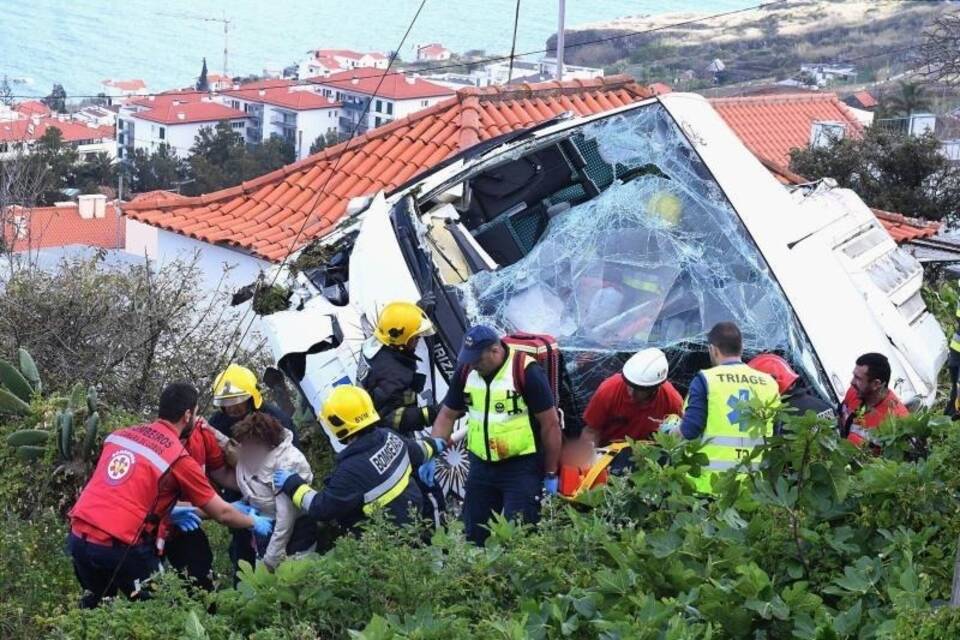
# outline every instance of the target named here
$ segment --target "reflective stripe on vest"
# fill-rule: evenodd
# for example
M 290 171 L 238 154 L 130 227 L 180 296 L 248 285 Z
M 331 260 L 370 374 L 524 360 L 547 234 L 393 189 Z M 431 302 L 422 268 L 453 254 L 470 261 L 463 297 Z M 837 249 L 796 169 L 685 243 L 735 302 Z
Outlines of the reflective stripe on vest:
M 388 477 L 378 485 L 364 493 L 364 512 L 368 515 L 378 508 L 384 507 L 402 494 L 409 484 L 412 468 L 408 454 L 404 453 L 402 460 Z
M 168 470 L 169 464 L 159 455 L 147 447 L 136 442 L 117 433 L 113 433 L 106 438 L 105 443 L 110 443 L 130 450 L 144 457 L 162 474 Z
M 483 461 L 495 461 L 536 453 L 536 442 L 527 406 L 513 379 L 514 358 L 524 358 L 525 367 L 535 361 L 528 355 L 509 348 L 502 366 L 488 385 L 481 375 L 474 370 L 470 371 L 464 386 L 464 391 L 467 397 L 467 449 Z
M 736 466 L 751 453 L 754 448 L 764 443 L 766 436 L 772 435 L 773 429 L 772 421 L 767 423 L 759 437 L 747 430 L 746 417 L 741 415 L 741 404 L 758 397 L 763 404 L 778 402 L 779 396 L 778 387 L 773 378 L 742 363 L 717 366 L 703 371 L 707 384 L 707 421 L 703 436 L 706 441 L 703 451 L 709 458 L 708 471 L 702 474 L 697 483 L 701 490 L 710 491 L 711 474 L 727 470 Z
M 157 505 L 160 481 L 179 459 L 190 456 L 168 424 L 159 421 L 152 424 L 124 429 L 109 435 L 105 440 L 102 452 L 96 468 L 71 511 L 70 516 L 96 528 L 125 544 L 134 544 L 146 537 L 155 535 L 155 526 L 163 514 L 155 512 L 171 505 Z

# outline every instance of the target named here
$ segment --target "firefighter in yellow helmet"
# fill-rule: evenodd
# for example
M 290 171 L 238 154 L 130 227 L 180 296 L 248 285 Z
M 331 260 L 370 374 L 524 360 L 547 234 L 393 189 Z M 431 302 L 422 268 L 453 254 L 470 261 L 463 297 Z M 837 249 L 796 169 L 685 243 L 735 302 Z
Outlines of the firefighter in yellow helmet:
M 385 426 L 392 428 L 403 434 L 409 434 L 431 425 L 435 414 L 435 406 L 422 406 L 419 396 L 425 388 L 426 376 L 421 369 L 421 359 L 415 354 L 420 338 L 434 334 L 433 324 L 420 307 L 413 303 L 400 301 L 388 304 L 380 313 L 374 333 L 363 345 L 357 377 L 360 386 L 367 390 Z
M 298 437 L 296 428 L 290 416 L 273 403 L 265 401 L 259 389 L 256 374 L 247 367 L 232 363 L 215 378 L 213 386 L 213 405 L 218 409 L 208 418 L 208 424 L 215 428 L 221 435 L 218 439 L 230 459 L 234 448 L 229 441 L 233 439 L 233 427 L 252 412 L 261 412 L 278 420 L 283 427 L 292 433 L 294 446 L 298 445 Z M 247 560 L 252 565 L 256 563 L 256 554 L 248 531 L 233 529 L 229 552 L 235 573 L 238 567 L 239 560 Z M 221 496 L 230 503 L 241 499 L 241 494 L 231 489 L 221 489 Z
M 423 510 L 425 500 L 415 480 L 419 466 L 444 450 L 446 442 L 439 438 L 411 439 L 400 436 L 394 430 L 383 427 L 370 395 L 362 388 L 350 385 L 336 386 L 323 404 L 320 420 L 326 430 L 346 447 L 337 454 L 334 468 L 321 491 L 314 490 L 298 475 L 289 470 L 276 470 L 273 478 L 275 490 L 285 492 L 298 508 L 318 521 L 336 521 L 342 528 L 350 529 L 376 510 L 383 509 L 399 524 L 408 523 L 411 509 Z

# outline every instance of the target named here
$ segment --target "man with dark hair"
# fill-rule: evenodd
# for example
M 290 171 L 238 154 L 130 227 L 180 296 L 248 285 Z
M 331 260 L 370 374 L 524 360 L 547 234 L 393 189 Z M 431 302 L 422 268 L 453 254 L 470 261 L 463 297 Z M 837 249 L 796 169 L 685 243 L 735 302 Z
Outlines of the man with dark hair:
M 557 494 L 559 481 L 558 476 L 562 439 L 559 417 L 550 385 L 545 372 L 535 359 L 504 342 L 500 333 L 491 327 L 476 325 L 466 333 L 458 358 L 458 373 L 452 381 L 433 426 L 432 436 L 447 440 L 451 435 L 455 423 L 463 416 L 467 417 L 466 447 L 471 463 L 466 481 L 463 514 L 467 539 L 481 547 L 490 533 L 486 524 L 494 514 L 500 512 L 508 519 L 518 518 L 530 524 L 539 521 L 541 493 Z M 421 476 L 428 485 L 432 484 L 431 470 Z M 423 469 L 432 470 L 429 462 Z
M 157 421 L 150 424 L 121 429 L 106 437 L 97 467 L 70 512 L 71 528 L 67 543 L 78 579 L 85 591 L 81 606 L 96 607 L 104 597 L 112 597 L 119 591 L 131 597 L 144 597 L 143 583 L 160 565 L 155 542 L 159 526 L 169 513 L 174 525 L 187 529 L 198 527 L 199 515 L 194 507 L 174 507 L 180 497 L 200 507 L 207 515 L 226 526 L 249 529 L 261 536 L 269 535 L 273 525 L 269 519 L 240 512 L 218 496 L 197 463 L 186 450 L 180 439 L 181 434 L 194 428 L 198 394 L 196 388 L 186 383 L 171 383 L 161 393 Z
M 909 411 L 902 403 L 893 390 L 889 389 L 891 369 L 888 359 L 881 353 L 867 353 L 857 358 L 850 386 L 840 406 L 839 427 L 841 436 L 847 438 L 855 444 L 860 445 L 871 440 L 870 432 L 892 417 L 902 417 L 908 415 Z
M 776 381 L 767 374 L 753 369 L 742 362 L 742 334 L 734 322 L 719 322 L 707 334 L 709 356 L 713 366 L 698 373 L 691 382 L 679 430 L 685 439 L 706 438 L 712 439 L 703 449 L 710 461 L 706 472 L 702 472 L 696 484 L 701 491 L 710 492 L 714 474 L 736 466 L 755 447 L 763 442 L 763 438 L 773 434 L 772 421 L 766 425 L 759 438 L 748 432 L 747 419 L 742 414 L 741 404 L 758 397 L 762 403 L 772 405 L 779 402 L 779 393 Z

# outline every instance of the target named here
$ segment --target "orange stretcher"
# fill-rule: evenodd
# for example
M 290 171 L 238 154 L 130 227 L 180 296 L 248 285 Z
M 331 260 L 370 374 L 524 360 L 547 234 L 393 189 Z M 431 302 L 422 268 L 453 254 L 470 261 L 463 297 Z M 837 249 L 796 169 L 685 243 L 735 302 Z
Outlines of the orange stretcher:
M 600 485 L 606 484 L 609 476 L 609 466 L 620 452 L 630 447 L 630 443 L 624 442 L 616 442 L 604 447 L 599 447 L 589 453 L 586 460 L 575 452 L 565 452 L 560 468 L 558 494 L 565 499 L 573 500 L 586 491 Z

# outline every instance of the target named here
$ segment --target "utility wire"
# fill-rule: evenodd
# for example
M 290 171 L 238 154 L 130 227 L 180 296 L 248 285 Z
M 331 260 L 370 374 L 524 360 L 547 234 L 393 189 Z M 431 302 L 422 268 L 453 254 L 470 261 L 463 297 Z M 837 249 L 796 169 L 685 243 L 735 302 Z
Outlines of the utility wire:
M 510 55 L 510 59 L 508 75 L 508 85 L 512 80 L 513 70 L 518 29 L 519 16 L 521 0 L 516 0 L 516 5 L 513 29 L 513 34 Z
M 290 257 L 298 248 L 299 240 L 313 216 L 323 196 L 330 181 L 337 173 L 340 163 L 350 149 L 351 144 L 361 125 L 366 119 L 370 108 L 378 94 L 387 74 L 383 74 L 371 97 L 367 102 L 352 130 L 342 151 L 338 156 L 328 176 L 321 187 L 317 191 L 314 203 L 291 242 L 283 259 L 274 270 L 274 274 L 267 288 L 272 288 Z M 224 360 L 218 360 L 217 366 L 213 373 L 221 370 L 226 363 L 234 360 L 251 329 L 256 317 L 252 317 L 247 324 L 229 357 Z M 395 51 L 400 51 L 405 43 L 424 7 L 428 0 L 421 0 L 416 12 L 408 26 Z M 238 330 L 242 326 L 253 307 L 252 300 L 236 325 Z M 390 70 L 396 59 L 396 54 L 390 58 L 386 71 Z M 229 351 L 230 340 L 228 340 L 224 355 Z M 207 406 L 203 406 L 201 414 L 206 412 Z
M 599 43 L 626 39 L 680 27 L 692 25 L 716 19 L 754 11 L 786 2 L 788 0 L 773 0 L 734 10 L 711 14 L 646 29 L 573 43 L 565 44 L 565 50 L 573 49 Z M 554 49 L 539 49 L 517 53 L 492 56 L 463 62 L 414 68 L 408 71 L 420 73 L 461 68 L 467 65 L 480 65 L 496 62 L 508 61 L 513 57 L 520 58 L 537 54 L 550 53 Z M 88 99 L 103 98 L 101 94 L 91 95 L 74 94 L 70 99 Z M 324 78 L 316 78 L 314 82 L 305 81 L 296 83 L 290 86 L 299 86 L 320 84 L 324 82 Z M 145 97 L 167 95 L 171 92 L 144 93 L 133 97 L 134 99 Z M 389 72 L 390 66 L 382 75 L 402 75 L 409 72 L 405 70 Z M 14 95 L 13 98 L 32 99 L 38 99 L 37 95 Z

